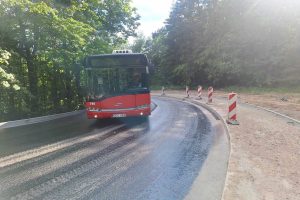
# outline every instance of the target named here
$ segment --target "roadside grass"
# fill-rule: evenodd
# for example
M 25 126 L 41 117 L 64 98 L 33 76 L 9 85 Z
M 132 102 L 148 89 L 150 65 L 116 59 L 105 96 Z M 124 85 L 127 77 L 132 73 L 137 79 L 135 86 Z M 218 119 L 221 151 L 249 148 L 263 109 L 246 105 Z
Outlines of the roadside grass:
M 273 87 L 275 88 L 269 87 L 242 87 L 232 86 L 230 87 L 222 88 L 219 90 L 226 92 L 234 92 L 250 94 L 262 94 L 271 93 L 286 94 L 291 93 L 300 94 L 300 86 L 298 87 L 289 87 L 291 88 L 285 87 Z
M 166 90 L 185 90 L 185 86 L 181 86 L 177 85 L 178 86 L 174 85 L 166 85 L 168 86 L 164 86 Z M 151 90 L 161 90 L 162 88 L 162 86 L 157 85 L 153 85 L 152 87 L 151 85 Z
M 216 92 L 218 90 L 225 92 L 233 92 L 249 94 L 260 94 L 273 93 L 284 94 L 291 93 L 300 94 L 300 86 L 296 87 L 247 87 L 229 86 L 231 87 L 219 88 L 215 88 Z M 165 89 L 168 90 L 185 90 L 185 86 L 180 85 L 168 85 L 170 86 L 165 86 Z M 162 88 L 162 86 L 157 85 L 153 85 L 152 87 L 151 85 L 151 90 L 161 90 Z M 190 89 L 195 90 L 196 90 L 197 87 L 193 87 Z M 208 88 L 204 86 L 203 89 L 207 89 Z

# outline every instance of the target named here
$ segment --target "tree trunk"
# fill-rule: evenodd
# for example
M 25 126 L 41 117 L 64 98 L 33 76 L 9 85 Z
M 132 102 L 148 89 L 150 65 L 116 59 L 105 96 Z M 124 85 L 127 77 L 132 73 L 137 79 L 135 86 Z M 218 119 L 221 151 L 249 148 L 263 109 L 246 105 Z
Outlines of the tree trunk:
M 51 93 L 53 105 L 55 111 L 59 111 L 59 105 L 58 88 L 58 79 L 57 68 L 56 64 L 54 64 L 53 69 L 52 78 L 51 76 L 52 80 Z
M 77 104 L 79 100 L 80 104 L 83 98 L 83 94 L 82 89 L 80 83 L 81 79 L 80 81 L 80 66 L 79 64 L 75 64 L 75 68 L 74 72 L 76 87 L 76 92 L 78 95 Z
M 68 109 L 71 109 L 72 107 L 72 92 L 71 79 L 71 75 L 69 70 L 66 70 L 65 75 L 65 82 L 66 80 L 65 85 L 66 93 L 67 105 Z
M 28 71 L 29 88 L 30 94 L 31 92 L 30 103 L 30 107 L 32 112 L 35 113 L 38 111 L 38 90 L 38 80 L 36 67 L 34 64 L 34 58 L 31 54 L 30 56 L 29 50 L 27 50 L 25 59 L 26 59 Z
M 26 61 L 28 70 L 28 72 L 29 90 L 31 94 L 30 98 L 30 102 L 29 102 L 32 114 L 37 114 L 38 108 L 38 79 L 34 56 L 35 48 L 32 47 L 29 43 L 26 36 L 26 32 L 25 30 L 26 28 L 21 19 L 19 21 L 21 36 L 20 45 L 22 49 L 20 50 L 25 53 L 23 55 Z

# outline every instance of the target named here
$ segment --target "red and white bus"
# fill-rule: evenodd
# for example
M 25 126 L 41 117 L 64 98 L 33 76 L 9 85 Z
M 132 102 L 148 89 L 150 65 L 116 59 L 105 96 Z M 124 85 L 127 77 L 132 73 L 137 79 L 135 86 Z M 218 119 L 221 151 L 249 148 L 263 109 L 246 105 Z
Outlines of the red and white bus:
M 85 60 L 85 69 L 87 73 L 87 77 L 88 93 L 85 104 L 88 118 L 93 119 L 113 118 L 135 116 L 149 116 L 151 113 L 151 103 L 149 85 L 149 62 L 145 54 L 137 53 L 132 53 L 129 51 L 114 51 L 113 54 L 106 54 L 87 56 Z

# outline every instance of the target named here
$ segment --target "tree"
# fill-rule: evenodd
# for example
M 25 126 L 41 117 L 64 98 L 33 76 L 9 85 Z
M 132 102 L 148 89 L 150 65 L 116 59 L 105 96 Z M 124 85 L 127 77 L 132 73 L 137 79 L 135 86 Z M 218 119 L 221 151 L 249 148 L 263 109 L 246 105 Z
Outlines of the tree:
M 213 0 L 177 0 L 175 3 L 165 26 L 165 37 L 160 41 L 161 45 L 155 45 L 155 49 L 160 46 L 164 53 L 160 63 L 162 63 L 160 71 L 162 79 L 167 78 L 171 84 L 180 85 L 195 85 L 202 84 L 220 87 L 231 85 L 250 86 L 259 86 L 298 85 L 300 80 L 295 75 L 300 73 L 300 69 L 297 63 L 300 61 L 296 53 L 300 46 L 299 41 L 296 39 L 299 34 L 300 3 L 296 1 L 290 0 L 288 2 L 267 0 L 258 2 L 253 0 L 227 0 L 223 1 Z
M 83 68 L 81 63 L 85 55 L 111 52 L 114 47 L 119 45 L 125 41 L 129 36 L 135 36 L 135 28 L 139 25 L 137 21 L 139 17 L 136 13 L 135 9 L 131 7 L 129 0 L 120 1 L 106 0 L 102 1 L 90 0 L 85 1 L 41 0 L 4 0 L 0 2 L 0 47 L 10 52 L 11 56 L 10 62 L 7 67 L 11 69 L 9 73 L 13 74 L 20 82 L 22 93 L 19 116 L 33 116 L 50 113 L 77 109 L 82 103 L 83 99 L 82 97 L 83 93 L 80 82 Z M 7 115 L 7 119 L 15 118 Z M 9 94 L 4 94 L 5 98 Z
M 146 38 L 142 33 L 139 33 L 138 35 L 133 42 L 134 43 L 130 45 L 129 48 L 135 53 L 140 53 L 145 51 L 147 39 Z

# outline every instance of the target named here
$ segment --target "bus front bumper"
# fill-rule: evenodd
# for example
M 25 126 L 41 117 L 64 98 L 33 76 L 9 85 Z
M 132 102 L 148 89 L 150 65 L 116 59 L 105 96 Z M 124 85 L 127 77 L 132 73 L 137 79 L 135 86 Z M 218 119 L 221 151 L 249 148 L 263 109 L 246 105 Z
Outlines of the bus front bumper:
M 86 111 L 88 119 L 95 119 L 114 118 L 130 117 L 139 116 L 149 116 L 151 113 L 151 109 L 149 108 L 139 108 L 141 109 L 127 110 L 114 110 L 104 111 L 106 110 L 98 111 L 92 111 L 88 110 Z

